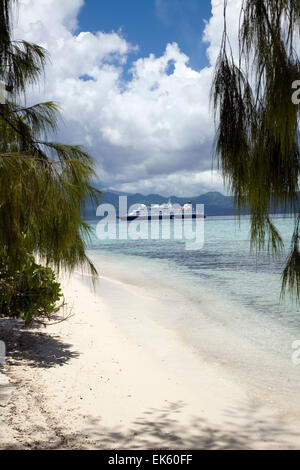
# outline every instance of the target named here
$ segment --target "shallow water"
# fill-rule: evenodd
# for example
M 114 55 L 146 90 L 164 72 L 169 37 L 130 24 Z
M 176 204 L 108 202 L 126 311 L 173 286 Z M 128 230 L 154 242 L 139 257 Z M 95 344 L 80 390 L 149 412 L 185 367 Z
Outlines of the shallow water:
M 246 217 L 239 223 L 232 217 L 205 219 L 205 242 L 202 250 L 186 251 L 184 240 L 99 240 L 96 236 L 96 222 L 89 222 L 93 229 L 93 235 L 89 247 L 89 254 L 104 275 L 140 287 L 165 303 L 166 308 L 153 313 L 153 319 L 165 326 L 175 330 L 186 344 L 218 367 L 226 368 L 238 382 L 247 383 L 255 396 L 273 405 L 284 414 L 289 412 L 300 417 L 300 367 L 292 363 L 293 341 L 300 340 L 300 311 L 287 296 L 285 302 L 280 302 L 281 275 L 286 255 L 275 261 L 265 255 L 250 254 L 249 233 L 249 221 Z M 293 229 L 293 219 L 275 218 L 276 223 L 288 249 Z

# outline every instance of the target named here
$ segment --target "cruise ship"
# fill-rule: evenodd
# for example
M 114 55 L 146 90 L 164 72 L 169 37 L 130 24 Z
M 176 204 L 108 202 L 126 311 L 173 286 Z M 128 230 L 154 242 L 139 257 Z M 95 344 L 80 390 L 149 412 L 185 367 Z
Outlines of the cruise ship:
M 204 211 L 196 211 L 193 207 L 191 202 L 187 203 L 182 207 L 177 204 L 173 205 L 171 202 L 164 204 L 160 205 L 158 204 L 154 204 L 150 206 L 146 206 L 145 204 L 135 205 L 135 209 L 131 211 L 125 216 L 120 216 L 119 219 L 122 220 L 132 221 L 138 218 L 140 220 L 152 220 L 175 219 L 181 219 L 183 218 L 188 219 L 205 218 Z

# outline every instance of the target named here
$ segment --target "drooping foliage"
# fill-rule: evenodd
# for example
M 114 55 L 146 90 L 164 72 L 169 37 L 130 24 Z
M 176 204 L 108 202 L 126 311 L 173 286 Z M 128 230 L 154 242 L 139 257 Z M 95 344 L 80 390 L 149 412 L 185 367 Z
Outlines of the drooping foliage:
M 28 85 L 38 83 L 42 71 L 47 57 L 47 51 L 43 48 L 35 44 L 20 40 L 12 40 L 12 24 L 11 20 L 12 14 L 12 7 L 18 4 L 18 0 L 1 0 L 0 9 L 0 77 L 9 89 L 13 89 L 15 93 L 24 93 Z
M 212 95 L 216 121 L 218 126 L 216 138 L 216 156 L 225 180 L 234 195 L 238 213 L 242 214 L 247 206 L 251 210 L 251 241 L 258 251 L 266 248 L 275 255 L 281 252 L 283 245 L 281 236 L 268 215 L 281 207 L 295 215 L 295 230 L 292 241 L 292 248 L 282 278 L 282 296 L 287 289 L 300 300 L 300 290 L 299 220 L 298 216 L 299 198 L 299 106 L 295 105 L 292 99 L 292 86 L 295 81 L 300 79 L 300 65 L 298 53 L 300 44 L 300 0 L 243 0 L 240 16 L 239 39 L 239 55 L 235 57 L 228 37 L 227 26 L 227 0 L 224 0 L 224 30 L 220 53 L 216 66 L 212 90 Z
M 93 162 L 90 156 L 79 146 L 73 146 L 50 141 L 48 137 L 53 135 L 58 123 L 59 111 L 55 103 L 47 102 L 28 107 L 21 104 L 24 99 L 27 86 L 37 83 L 43 72 L 47 56 L 46 51 L 40 46 L 22 41 L 13 41 L 11 35 L 11 10 L 14 0 L 3 0 L 0 5 L 0 80 L 6 84 L 9 98 L 0 107 L 0 271 L 13 276 L 21 271 L 33 254 L 38 256 L 41 262 L 58 270 L 63 269 L 72 270 L 78 266 L 87 266 L 94 275 L 97 271 L 85 254 L 85 240 L 89 233 L 89 228 L 82 218 L 86 202 L 90 199 L 97 202 L 100 193 L 92 187 L 91 180 L 94 175 Z M 2 289 L 0 284 L 0 295 L 6 295 Z

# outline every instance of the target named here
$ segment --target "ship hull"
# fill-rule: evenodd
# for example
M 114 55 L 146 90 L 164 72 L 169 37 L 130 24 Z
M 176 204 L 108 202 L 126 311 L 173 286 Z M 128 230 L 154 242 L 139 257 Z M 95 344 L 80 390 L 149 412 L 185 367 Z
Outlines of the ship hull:
M 194 219 L 203 218 L 207 217 L 202 214 L 186 214 L 184 215 L 162 215 L 134 216 L 124 216 L 126 217 L 121 216 L 117 217 L 121 220 L 126 221 L 132 221 L 137 219 L 140 220 L 149 220 L 147 221 L 156 220 L 163 220 L 184 219 Z

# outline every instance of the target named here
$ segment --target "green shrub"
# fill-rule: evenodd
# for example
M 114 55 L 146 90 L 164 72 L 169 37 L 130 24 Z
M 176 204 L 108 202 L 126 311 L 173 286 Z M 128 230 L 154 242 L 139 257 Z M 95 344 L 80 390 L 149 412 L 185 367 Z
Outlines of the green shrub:
M 57 303 L 62 296 L 60 284 L 56 281 L 54 271 L 50 268 L 36 264 L 32 256 L 26 256 L 20 271 L 9 272 L 6 264 L 0 258 L 0 316 L 5 317 L 16 318 L 24 320 L 26 326 L 29 326 L 35 318 L 50 318 L 51 314 L 56 311 Z

